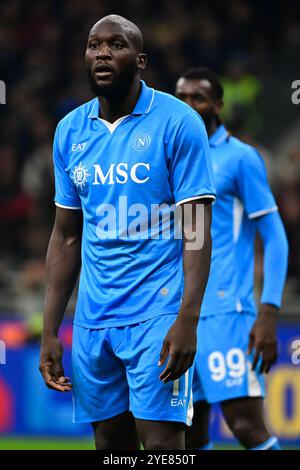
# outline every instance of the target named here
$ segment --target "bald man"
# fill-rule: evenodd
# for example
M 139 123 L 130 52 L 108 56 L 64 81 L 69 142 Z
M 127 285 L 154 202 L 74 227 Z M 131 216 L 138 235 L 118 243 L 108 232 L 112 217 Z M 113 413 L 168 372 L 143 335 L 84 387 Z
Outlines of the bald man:
M 211 244 L 210 238 L 211 204 L 215 197 L 206 131 L 199 116 L 185 104 L 173 97 L 150 88 L 139 77 L 146 65 L 142 34 L 135 24 L 119 16 L 110 15 L 97 22 L 90 31 L 85 56 L 88 79 L 95 98 L 72 111 L 59 122 L 54 139 L 55 198 L 56 216 L 46 261 L 46 287 L 40 369 L 47 387 L 63 392 L 74 391 L 74 422 L 88 422 L 93 425 L 96 448 L 104 450 L 123 449 L 138 449 L 141 440 L 145 449 L 185 449 L 185 426 L 190 418 L 191 389 L 198 317 L 209 271 Z M 74 323 L 72 354 L 72 382 L 65 376 L 62 364 L 62 346 L 58 338 L 58 333 L 68 300 L 76 282 L 80 270 L 80 283 Z M 176 204 L 182 209 L 184 217 L 183 237 L 174 236 Z M 184 233 L 201 233 L 204 239 L 201 243 L 188 243 Z M 192 215 L 185 218 L 185 209 Z

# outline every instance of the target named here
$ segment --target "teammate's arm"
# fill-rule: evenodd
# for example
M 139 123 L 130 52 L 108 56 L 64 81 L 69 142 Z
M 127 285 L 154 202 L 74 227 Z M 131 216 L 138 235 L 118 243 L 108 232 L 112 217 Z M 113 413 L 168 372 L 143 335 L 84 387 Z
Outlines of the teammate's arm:
M 44 306 L 44 321 L 40 359 L 40 371 L 47 386 L 58 391 L 70 391 L 72 386 L 69 379 L 65 377 L 62 362 L 63 347 L 58 338 L 58 331 L 65 312 L 68 301 L 73 290 L 79 274 L 81 258 L 80 254 L 81 246 L 82 222 L 82 211 L 65 209 L 57 207 L 54 226 L 49 244 L 46 261 L 46 288 Z
M 159 365 L 163 365 L 169 355 L 169 359 L 165 368 L 159 378 L 164 382 L 174 381 L 182 375 L 192 366 L 197 347 L 197 326 L 199 318 L 201 305 L 205 290 L 209 273 L 211 254 L 211 235 L 210 231 L 211 223 L 211 204 L 204 204 L 204 217 L 196 217 L 196 206 L 203 204 L 203 200 L 200 200 L 182 204 L 182 213 L 185 214 L 185 206 L 188 204 L 192 205 L 192 218 L 183 217 L 183 232 L 184 236 L 183 253 L 184 287 L 183 297 L 179 313 L 176 320 L 165 338 L 161 352 Z M 203 230 L 203 242 L 202 246 L 192 245 L 189 235 L 191 232 L 200 235 Z
M 268 373 L 272 365 L 276 362 L 277 356 L 277 348 L 276 327 L 278 314 L 281 304 L 281 300 L 287 271 L 288 253 L 288 245 L 283 224 L 277 211 L 258 218 L 252 222 L 255 223 L 263 243 L 264 253 L 264 274 L 263 289 L 258 317 L 250 333 L 248 354 L 255 350 L 252 367 L 255 368 L 260 358 L 261 360 L 260 373 Z

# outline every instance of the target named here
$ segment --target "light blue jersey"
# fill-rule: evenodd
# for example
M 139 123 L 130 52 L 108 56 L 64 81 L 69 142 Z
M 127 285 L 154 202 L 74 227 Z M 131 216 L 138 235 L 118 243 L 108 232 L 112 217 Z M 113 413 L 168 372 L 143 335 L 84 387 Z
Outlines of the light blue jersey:
M 201 310 L 201 317 L 244 311 L 255 313 L 256 307 L 253 294 L 254 272 L 254 244 L 256 232 L 256 228 L 252 221 L 262 215 L 277 211 L 277 207 L 268 183 L 266 171 L 264 163 L 258 152 L 252 147 L 229 135 L 224 126 L 220 125 L 210 139 L 211 154 L 217 197 L 213 207 L 212 234 L 213 246 L 210 274 Z
M 265 393 L 264 377 L 259 372 L 260 364 L 252 371 L 253 354 L 247 355 L 250 331 L 256 319 L 256 307 L 253 295 L 254 271 L 254 245 L 257 227 L 253 220 L 258 217 L 278 210 L 268 183 L 265 167 L 262 159 L 256 150 L 250 146 L 229 135 L 222 124 L 210 138 L 211 153 L 217 196 L 213 209 L 212 234 L 213 247 L 210 274 L 203 302 L 198 329 L 198 349 L 194 364 L 193 395 L 195 402 L 205 400 L 211 404 L 241 397 L 264 397 Z
M 89 328 L 118 327 L 133 324 L 159 316 L 177 313 L 180 306 L 183 281 L 182 256 L 182 240 L 161 236 L 161 227 L 153 232 L 152 219 L 152 206 L 164 204 L 171 206 L 193 198 L 202 197 L 214 199 L 214 188 L 207 135 L 201 118 L 188 106 L 170 95 L 151 89 L 141 82 L 141 94 L 132 113 L 111 124 L 99 118 L 99 102 L 96 98 L 72 111 L 58 124 L 54 142 L 54 158 L 56 191 L 55 200 L 58 207 L 83 211 L 82 266 L 75 320 L 76 325 Z

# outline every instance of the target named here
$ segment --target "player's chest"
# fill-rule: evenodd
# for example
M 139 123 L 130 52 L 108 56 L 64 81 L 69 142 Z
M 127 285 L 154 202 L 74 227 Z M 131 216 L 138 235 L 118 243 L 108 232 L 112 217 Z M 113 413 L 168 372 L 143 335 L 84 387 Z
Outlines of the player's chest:
M 74 133 L 69 139 L 69 146 L 65 160 L 67 164 L 66 171 L 80 193 L 108 188 L 121 191 L 146 186 L 161 185 L 168 176 L 163 145 L 158 144 L 154 145 L 153 135 L 143 128 L 130 128 L 124 124 L 111 132 L 100 123 L 96 123 L 96 129 L 92 129 L 89 133 Z
M 216 187 L 217 199 L 224 199 L 230 201 L 234 197 L 236 197 L 236 167 L 235 163 L 228 153 L 227 154 L 221 146 L 216 148 L 211 148 L 211 152 L 212 164 L 214 179 L 215 187 Z

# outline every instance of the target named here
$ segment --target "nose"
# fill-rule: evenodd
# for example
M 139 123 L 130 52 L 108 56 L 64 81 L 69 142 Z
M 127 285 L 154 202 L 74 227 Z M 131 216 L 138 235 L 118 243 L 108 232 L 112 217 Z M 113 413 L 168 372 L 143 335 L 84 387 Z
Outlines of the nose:
M 97 58 L 103 60 L 107 59 L 111 57 L 111 54 L 110 49 L 106 43 L 102 43 L 99 47 L 97 51 Z

